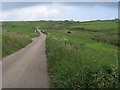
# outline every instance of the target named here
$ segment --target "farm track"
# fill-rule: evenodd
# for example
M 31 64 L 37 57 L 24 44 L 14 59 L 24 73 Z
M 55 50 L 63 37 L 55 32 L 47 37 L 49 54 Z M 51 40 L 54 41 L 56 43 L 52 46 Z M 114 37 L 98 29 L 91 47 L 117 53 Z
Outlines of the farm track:
M 41 36 L 33 40 L 33 42 L 24 48 L 17 52 L 11 55 L 4 58 L 2 62 L 2 71 L 3 77 L 2 87 L 5 88 L 49 88 L 49 77 L 47 71 L 47 59 L 45 53 L 45 45 L 46 35 L 40 32 Z

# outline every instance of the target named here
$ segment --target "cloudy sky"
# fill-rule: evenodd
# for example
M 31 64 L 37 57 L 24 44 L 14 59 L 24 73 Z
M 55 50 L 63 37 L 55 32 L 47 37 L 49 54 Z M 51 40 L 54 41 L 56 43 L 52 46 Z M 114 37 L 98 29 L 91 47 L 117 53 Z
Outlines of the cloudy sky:
M 69 20 L 71 19 L 79 21 L 93 20 L 100 19 L 104 20 L 107 19 L 113 19 L 118 17 L 118 3 L 116 2 L 88 2 L 74 2 L 62 2 L 64 3 L 58 2 L 54 3 L 56 2 L 47 3 L 49 2 L 44 3 L 40 2 L 3 2 L 2 5 L 2 10 L 1 9 L 0 11 L 2 11 L 2 19 L 0 20 L 5 21 L 20 21 L 43 20 Z

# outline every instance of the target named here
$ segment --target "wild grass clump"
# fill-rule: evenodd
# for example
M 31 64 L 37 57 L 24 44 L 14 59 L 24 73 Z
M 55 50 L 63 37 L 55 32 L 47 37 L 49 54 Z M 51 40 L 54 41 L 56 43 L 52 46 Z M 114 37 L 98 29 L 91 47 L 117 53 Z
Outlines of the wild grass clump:
M 51 81 L 51 87 L 54 88 L 97 88 L 112 88 L 119 87 L 118 76 L 119 76 L 117 64 L 117 53 L 115 48 L 110 48 L 114 46 L 112 46 L 108 44 L 101 44 L 97 42 L 93 41 L 92 41 L 89 39 L 76 37 L 71 35 L 67 35 L 56 32 L 56 34 L 54 31 L 54 33 L 47 36 L 46 47 L 46 51 L 48 59 L 48 65 Z M 116 53 L 116 57 L 115 55 Z
M 24 21 L 17 22 L 15 21 L 13 22 L 2 22 L 2 32 L 3 30 L 2 37 L 2 47 L 3 45 L 2 50 L 2 55 L 3 53 L 2 57 L 4 57 L 13 53 L 24 47 L 29 44 L 32 40 L 32 38 L 38 37 L 39 35 L 39 33 L 34 33 L 35 28 L 36 30 L 36 25 L 40 25 L 40 23 L 38 22 L 33 22 L 35 23 Z
M 29 36 L 23 35 L 18 35 L 17 33 L 9 32 L 10 33 L 6 32 L 3 32 L 2 35 L 2 40 L 3 38 L 2 43 L 2 57 L 4 57 L 13 53 L 24 47 L 30 43 L 31 42 L 31 38 L 27 37 Z

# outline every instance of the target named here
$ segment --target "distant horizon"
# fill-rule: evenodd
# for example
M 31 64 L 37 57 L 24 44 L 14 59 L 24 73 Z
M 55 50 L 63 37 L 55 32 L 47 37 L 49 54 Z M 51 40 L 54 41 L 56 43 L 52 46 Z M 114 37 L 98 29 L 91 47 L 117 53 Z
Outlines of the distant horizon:
M 101 19 L 89 20 L 79 21 L 80 22 L 95 21 L 100 20 L 101 21 L 105 21 L 109 20 L 107 21 L 111 20 L 109 21 L 114 20 L 119 18 L 114 18 L 112 19 L 103 19 L 105 20 Z M 64 20 L 30 20 L 33 21 L 76 21 L 76 22 L 79 20 L 74 20 L 66 19 Z M 21 20 L 15 20 L 13 21 L 0 21 L 1 22 L 21 22 Z M 29 21 L 28 19 L 27 21 Z M 25 22 L 24 20 L 23 22 Z

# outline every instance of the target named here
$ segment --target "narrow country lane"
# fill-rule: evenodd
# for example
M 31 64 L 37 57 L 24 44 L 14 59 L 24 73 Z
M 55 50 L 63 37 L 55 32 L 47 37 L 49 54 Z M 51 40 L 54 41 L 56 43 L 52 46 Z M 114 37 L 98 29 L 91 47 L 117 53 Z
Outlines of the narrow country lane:
M 3 88 L 49 88 L 49 77 L 47 71 L 47 59 L 45 53 L 45 45 L 46 35 L 44 35 L 39 29 L 41 36 L 33 40 L 33 42 L 24 48 L 17 52 L 11 55 L 4 58 L 2 62 L 2 74 L 3 78 L 2 78 L 3 83 L 2 84 Z

